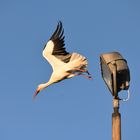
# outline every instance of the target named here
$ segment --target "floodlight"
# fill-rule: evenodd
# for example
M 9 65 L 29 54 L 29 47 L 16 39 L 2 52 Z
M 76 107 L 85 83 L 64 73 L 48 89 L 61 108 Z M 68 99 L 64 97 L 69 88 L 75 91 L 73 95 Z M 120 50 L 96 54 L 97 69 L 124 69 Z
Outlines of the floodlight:
M 128 67 L 127 62 L 122 56 L 119 52 L 110 52 L 112 53 L 108 53 L 102 54 L 100 55 L 100 59 L 101 71 L 102 77 L 108 87 L 110 91 L 114 97 L 118 97 L 118 92 L 122 90 L 128 90 L 129 86 L 130 78 L 130 72 Z

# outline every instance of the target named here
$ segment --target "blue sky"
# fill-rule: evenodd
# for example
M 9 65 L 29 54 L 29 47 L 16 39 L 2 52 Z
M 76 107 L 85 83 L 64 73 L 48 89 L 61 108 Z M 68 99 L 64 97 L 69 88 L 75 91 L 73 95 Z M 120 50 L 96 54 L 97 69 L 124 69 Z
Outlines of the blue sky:
M 36 140 L 40 139 L 45 140 L 74 140 L 111 139 L 111 115 L 113 110 L 112 107 L 112 97 L 101 77 L 99 61 L 99 57 L 101 53 L 116 51 L 120 52 L 128 62 L 131 74 L 131 82 L 130 84 L 131 98 L 127 103 L 120 102 L 120 110 L 122 118 L 122 139 L 132 140 L 133 139 L 139 139 L 139 133 L 140 127 L 139 123 L 140 113 L 139 107 L 140 103 L 139 85 L 140 85 L 139 75 L 140 67 L 139 63 L 140 55 L 139 56 L 140 48 L 140 2 L 137 0 L 100 0 L 96 1 L 92 0 L 69 0 L 71 1 L 61 0 L 57 1 L 53 0 L 40 0 L 36 1 L 32 0 L 26 0 L 22 1 L 18 0 L 0 0 L 0 54 L 1 76 L 0 81 L 1 85 L 0 104 L 0 140 Z M 63 22 L 65 33 L 65 41 L 66 47 L 69 52 L 77 52 L 87 57 L 89 62 L 89 71 L 93 76 L 93 80 L 88 80 L 82 77 L 77 77 L 52 85 L 40 93 L 33 102 L 32 97 L 38 84 L 48 81 L 52 71 L 51 67 L 48 63 L 42 56 L 42 50 L 45 44 L 55 29 L 59 19 Z M 126 95 L 126 91 L 119 94 L 125 95 Z

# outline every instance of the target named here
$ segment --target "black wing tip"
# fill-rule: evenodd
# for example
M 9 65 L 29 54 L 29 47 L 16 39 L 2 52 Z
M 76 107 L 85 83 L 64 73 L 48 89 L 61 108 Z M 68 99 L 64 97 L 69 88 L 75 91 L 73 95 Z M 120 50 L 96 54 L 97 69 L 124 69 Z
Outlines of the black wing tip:
M 62 39 L 61 38 L 63 37 L 64 31 L 62 23 L 63 22 L 59 20 L 57 25 L 56 29 L 50 39 L 51 40 L 58 38 Z
M 62 21 L 60 20 L 58 20 L 58 25 L 62 25 Z
M 54 32 L 48 41 L 50 40 L 54 41 L 55 40 L 60 40 L 64 42 L 64 38 L 65 38 L 64 34 L 64 30 L 63 25 L 61 20 L 58 20 L 58 23 L 56 28 Z M 47 44 L 45 44 L 43 50 L 45 49 Z M 64 44 L 63 45 L 64 47 Z

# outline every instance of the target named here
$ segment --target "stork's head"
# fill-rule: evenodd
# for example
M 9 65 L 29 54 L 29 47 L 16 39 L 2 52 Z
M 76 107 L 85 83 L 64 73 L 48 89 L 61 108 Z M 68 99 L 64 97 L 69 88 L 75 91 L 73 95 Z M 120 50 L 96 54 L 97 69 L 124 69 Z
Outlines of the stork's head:
M 45 84 L 42 84 L 38 85 L 38 86 L 34 94 L 33 98 L 35 98 L 41 90 L 45 88 Z

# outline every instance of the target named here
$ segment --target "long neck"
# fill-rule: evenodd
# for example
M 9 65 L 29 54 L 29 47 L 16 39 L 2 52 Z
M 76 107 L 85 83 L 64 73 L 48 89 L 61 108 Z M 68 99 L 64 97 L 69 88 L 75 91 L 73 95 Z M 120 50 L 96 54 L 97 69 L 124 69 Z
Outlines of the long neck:
M 43 88 L 46 88 L 52 84 L 54 83 L 50 81 L 49 81 L 43 84 Z

